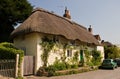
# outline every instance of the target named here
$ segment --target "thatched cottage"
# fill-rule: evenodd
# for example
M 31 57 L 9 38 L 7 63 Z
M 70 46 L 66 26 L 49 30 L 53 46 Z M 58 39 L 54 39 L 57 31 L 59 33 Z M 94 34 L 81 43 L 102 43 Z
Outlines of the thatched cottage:
M 59 16 L 55 14 L 52 12 L 47 11 L 43 9 L 39 8 L 39 9 L 34 10 L 30 16 L 18 27 L 11 33 L 11 36 L 13 40 L 14 44 L 17 48 L 23 49 L 25 51 L 25 55 L 30 56 L 35 56 L 35 69 L 34 67 L 35 74 L 39 67 L 40 67 L 44 65 L 50 65 L 54 63 L 56 59 L 58 60 L 62 60 L 63 56 L 67 59 L 65 59 L 66 62 L 70 60 L 74 55 L 75 52 L 78 52 L 78 61 L 80 61 L 83 59 L 84 53 L 83 53 L 86 48 L 87 48 L 90 50 L 98 48 L 100 51 L 102 48 L 102 52 L 100 53 L 103 53 L 103 49 L 102 46 L 97 47 L 100 43 L 96 39 L 93 34 L 90 33 L 91 29 L 90 28 L 88 32 L 88 29 L 81 25 L 74 22 L 70 19 L 71 17 L 69 13 L 69 10 L 66 9 L 65 12 L 64 17 Z M 44 54 L 45 56 L 45 51 L 48 52 L 46 51 L 50 52 L 47 59 L 46 61 L 43 57 Z M 54 45 L 49 45 L 52 44 Z

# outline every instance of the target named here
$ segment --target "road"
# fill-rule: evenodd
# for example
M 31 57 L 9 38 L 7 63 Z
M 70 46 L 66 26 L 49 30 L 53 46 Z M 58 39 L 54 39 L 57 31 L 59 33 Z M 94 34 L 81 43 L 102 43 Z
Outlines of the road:
M 82 73 L 70 75 L 61 76 L 47 77 L 39 77 L 29 76 L 24 79 L 120 79 L 120 67 L 116 69 L 115 70 L 107 69 L 108 70 L 104 69 L 93 71 Z

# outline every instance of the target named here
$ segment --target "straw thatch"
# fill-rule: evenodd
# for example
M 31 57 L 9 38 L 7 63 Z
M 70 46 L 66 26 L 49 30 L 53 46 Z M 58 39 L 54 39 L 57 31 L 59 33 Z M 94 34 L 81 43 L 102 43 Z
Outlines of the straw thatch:
M 98 44 L 98 42 L 92 34 L 88 32 L 86 28 L 70 20 L 59 16 L 55 14 L 42 9 L 38 9 L 34 11 L 33 12 L 29 18 L 25 20 L 22 24 L 11 33 L 11 37 L 14 39 L 16 36 L 30 33 L 37 32 L 50 34 L 57 35 L 61 35 L 67 38 L 68 39 L 73 40 L 77 40 L 77 39 L 83 42 L 90 43 Z

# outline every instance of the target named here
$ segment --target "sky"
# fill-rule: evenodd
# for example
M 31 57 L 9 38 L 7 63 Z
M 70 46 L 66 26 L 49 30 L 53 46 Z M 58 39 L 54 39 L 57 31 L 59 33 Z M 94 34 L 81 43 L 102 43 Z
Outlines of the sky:
M 99 34 L 102 40 L 108 41 L 114 44 L 120 44 L 120 34 L 119 36 L 120 32 L 120 0 L 28 0 L 31 5 L 35 8 L 39 7 L 49 11 L 51 12 L 52 11 L 56 14 L 60 16 L 63 16 L 65 8 L 66 6 L 67 8 L 70 12 L 72 20 L 81 25 L 82 25 L 87 28 L 88 28 L 90 24 L 91 26 L 92 24 L 93 32 L 94 35 Z

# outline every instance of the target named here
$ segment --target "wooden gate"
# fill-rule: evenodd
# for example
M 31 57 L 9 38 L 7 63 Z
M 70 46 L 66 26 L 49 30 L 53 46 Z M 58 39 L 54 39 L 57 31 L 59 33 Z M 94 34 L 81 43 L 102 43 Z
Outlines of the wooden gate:
M 34 73 L 34 56 L 24 56 L 24 68 L 23 72 L 24 70 L 23 75 L 33 75 Z

